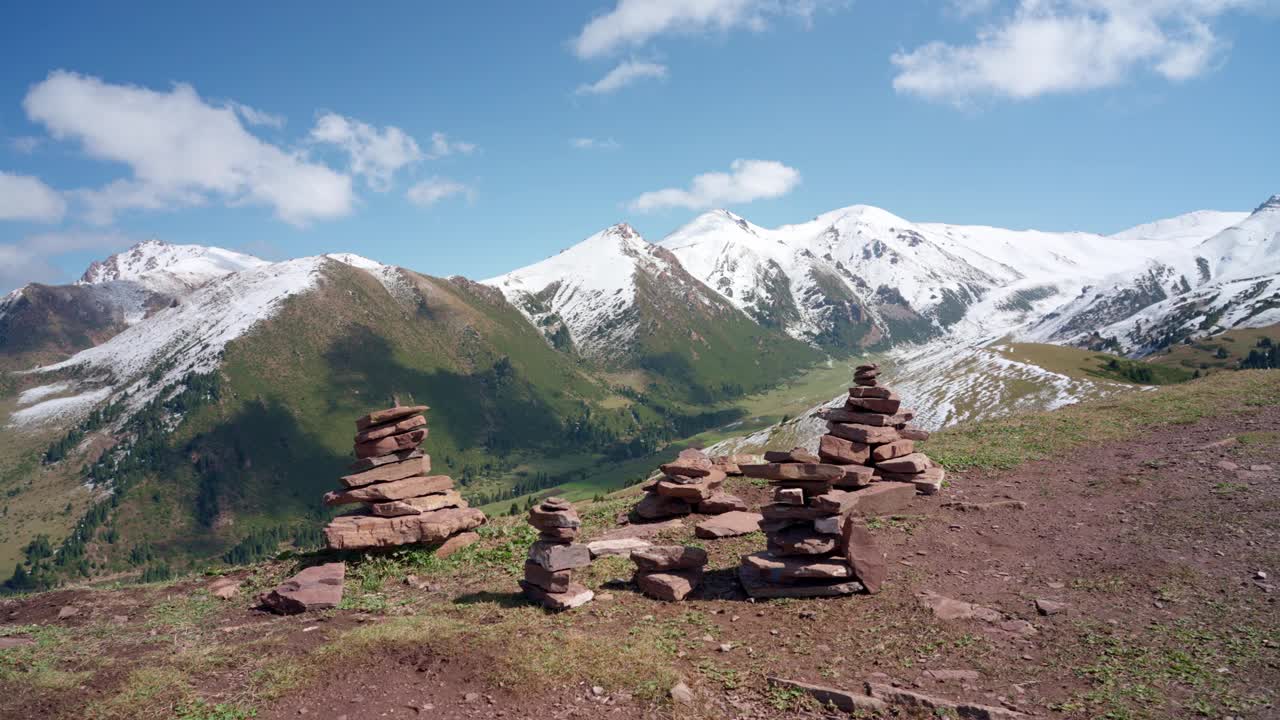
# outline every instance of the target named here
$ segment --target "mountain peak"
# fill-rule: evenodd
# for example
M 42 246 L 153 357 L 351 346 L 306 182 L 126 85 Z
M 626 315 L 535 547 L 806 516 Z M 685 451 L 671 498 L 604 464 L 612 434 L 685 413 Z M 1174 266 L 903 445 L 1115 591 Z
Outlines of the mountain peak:
M 1254 214 L 1266 210 L 1280 210 L 1280 194 L 1274 194 L 1270 198 L 1255 209 Z
M 99 284 L 117 281 L 133 281 L 159 292 L 176 293 L 191 289 L 212 279 L 245 269 L 269 264 L 256 257 L 220 248 L 197 245 L 173 245 L 157 239 L 149 239 L 138 243 L 126 250 L 91 264 L 79 280 L 78 284 Z

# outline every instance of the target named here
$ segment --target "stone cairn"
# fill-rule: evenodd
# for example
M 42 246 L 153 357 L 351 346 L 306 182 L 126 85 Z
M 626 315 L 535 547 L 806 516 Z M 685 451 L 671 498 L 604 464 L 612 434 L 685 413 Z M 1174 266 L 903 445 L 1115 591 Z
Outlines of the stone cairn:
M 931 495 L 940 492 L 946 472 L 933 464 L 927 456 L 915 451 L 915 442 L 928 440 L 929 432 L 908 425 L 915 415 L 913 410 L 902 408 L 899 396 L 888 388 L 878 385 L 879 367 L 875 364 L 857 366 L 848 399 L 842 408 L 829 408 L 819 411 L 819 416 L 826 420 L 828 433 L 820 439 L 819 454 L 823 461 L 842 465 L 848 473 L 836 487 L 863 487 L 874 481 L 911 483 L 919 493 Z
M 478 536 L 470 531 L 484 523 L 486 518 L 480 510 L 471 508 L 454 488 L 453 478 L 443 475 L 430 475 L 430 457 L 418 447 L 427 436 L 426 406 L 396 406 L 356 419 L 355 452 L 357 461 L 350 466 L 351 473 L 340 478 L 344 489 L 327 493 L 323 501 L 329 506 L 363 504 L 359 510 L 334 518 L 325 529 L 326 540 L 330 549 L 348 550 L 416 544 L 445 543 L 436 552 L 451 552 L 476 540 Z
M 701 583 L 708 556 L 705 550 L 690 546 L 671 545 L 667 546 L 653 546 L 632 551 L 630 557 L 637 567 L 633 580 L 644 594 L 657 599 L 672 602 L 683 600 Z
M 900 399 L 888 389 L 878 386 L 879 367 L 871 364 L 856 368 L 855 385 L 844 408 L 819 411 L 828 422 L 828 433 L 822 437 L 817 455 L 803 448 L 765 453 L 765 464 L 740 466 L 746 477 L 766 479 L 774 489 L 774 502 L 763 507 L 760 525 L 767 538 L 767 551 L 744 556 L 739 569 L 740 580 L 751 597 L 811 597 L 844 595 L 863 591 L 878 592 L 887 570 L 884 558 L 866 527 L 852 516 L 899 513 L 917 493 L 932 494 L 940 489 L 944 475 L 923 454 L 915 452 L 914 440 L 927 438 L 927 433 L 907 426 L 915 414 L 900 408 Z
M 742 500 L 721 490 L 727 475 L 726 468 L 733 463 L 722 461 L 718 464 L 700 450 L 686 449 L 673 461 L 660 466 L 663 475 L 647 482 L 642 487 L 646 494 L 634 508 L 636 515 L 645 520 L 658 520 L 696 513 L 714 515 L 735 511 L 745 511 L 748 505 Z
M 574 543 L 581 526 L 580 518 L 571 504 L 563 499 L 551 497 L 529 510 L 529 523 L 539 531 L 539 538 L 530 548 L 524 568 L 524 578 L 519 582 L 527 598 L 552 610 L 565 610 L 581 606 L 594 598 L 594 592 L 571 580 L 571 570 L 590 565 L 591 557 L 587 545 Z

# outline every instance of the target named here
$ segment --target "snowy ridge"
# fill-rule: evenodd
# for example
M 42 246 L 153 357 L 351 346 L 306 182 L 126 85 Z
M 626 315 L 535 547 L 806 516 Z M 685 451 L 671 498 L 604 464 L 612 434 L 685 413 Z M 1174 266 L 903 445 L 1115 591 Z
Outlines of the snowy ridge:
M 14 413 L 8 421 L 11 426 L 27 425 L 55 418 L 73 418 L 85 413 L 101 400 L 128 392 L 130 409 L 138 409 L 170 384 L 178 383 L 190 373 L 208 373 L 217 367 L 226 344 L 245 334 L 255 324 L 274 315 L 286 299 L 314 288 L 326 263 L 343 262 L 375 274 L 390 277 L 393 269 L 356 256 L 337 258 L 318 256 L 276 263 L 259 263 L 198 287 L 177 304 L 159 311 L 141 323 L 134 324 L 103 344 L 82 351 L 64 361 L 27 371 L 43 375 L 74 367 L 81 369 L 78 387 L 59 382 L 30 390 L 24 397 L 35 402 L 48 395 L 73 389 L 81 391 L 73 397 L 44 400 Z M 148 377 L 157 368 L 166 368 L 159 377 Z
M 482 282 L 495 287 L 537 327 L 554 332 L 556 324 L 563 323 L 576 345 L 588 356 L 603 357 L 625 346 L 635 333 L 636 319 L 632 311 L 636 293 L 636 276 L 640 273 L 657 275 L 669 270 L 671 261 L 627 224 L 618 224 L 598 233 L 546 260 Z
M 195 245 L 173 245 L 152 239 L 140 243 L 123 252 L 91 265 L 79 280 L 79 284 L 101 284 L 116 281 L 133 281 L 154 292 L 172 295 L 181 295 L 213 279 L 246 269 L 270 264 L 256 257 L 220 248 Z

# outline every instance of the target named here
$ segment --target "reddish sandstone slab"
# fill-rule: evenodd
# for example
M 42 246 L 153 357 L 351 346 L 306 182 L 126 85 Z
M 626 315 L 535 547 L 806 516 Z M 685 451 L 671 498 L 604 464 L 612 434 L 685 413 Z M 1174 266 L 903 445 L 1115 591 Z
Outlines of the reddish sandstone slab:
M 897 413 L 901 404 L 901 400 L 897 398 L 860 398 L 850 397 L 846 402 L 846 407 L 872 413 L 879 413 L 887 415 L 892 415 Z
M 386 463 L 361 472 L 344 476 L 339 479 L 345 487 L 352 488 L 360 487 L 380 482 L 389 482 L 419 475 L 427 475 L 431 468 L 430 457 L 418 451 L 415 457 L 404 460 Z
M 264 607 L 281 614 L 295 614 L 311 610 L 327 609 L 336 607 L 341 603 L 345 573 L 345 563 L 338 562 L 325 564 L 306 568 L 259 598 Z
M 360 458 L 379 456 L 416 448 L 428 436 L 425 427 L 407 432 L 382 438 L 378 440 L 355 445 L 355 454 Z
M 657 520 L 691 514 L 692 507 L 688 502 L 675 498 L 648 492 L 634 507 L 635 514 L 645 520 Z
M 819 457 L 805 448 L 801 447 L 795 447 L 788 451 L 767 451 L 764 455 L 764 459 L 766 463 L 817 463 L 821 462 Z
M 933 467 L 933 463 L 922 453 L 913 453 L 876 463 L 876 468 L 884 472 L 912 474 L 922 472 L 927 469 Z
M 863 588 L 859 582 L 852 580 L 830 583 L 806 583 L 802 584 L 784 583 L 773 583 L 764 578 L 756 568 L 749 564 L 741 564 L 738 571 L 740 581 L 749 596 L 755 598 L 795 598 L 834 597 L 862 592 Z
M 894 423 L 894 416 L 874 413 L 852 408 L 845 408 L 824 408 L 816 413 L 819 418 L 832 422 L 856 424 L 877 427 L 891 427 Z
M 371 413 L 356 420 L 357 431 L 363 431 L 373 426 L 387 424 L 414 415 L 418 415 L 430 410 L 428 406 L 423 405 L 419 406 L 398 406 Z
M 355 435 L 354 442 L 360 444 L 369 442 L 393 435 L 409 431 L 426 425 L 426 419 L 420 415 L 416 415 L 394 422 L 371 427 Z
M 843 489 L 855 489 L 867 486 L 874 480 L 875 472 L 874 468 L 864 465 L 842 465 L 840 466 L 846 473 L 832 485 L 835 487 Z
M 844 470 L 838 466 L 821 463 L 767 463 L 755 465 L 745 465 L 741 467 L 745 476 L 773 481 L 832 482 L 844 476 Z
M 915 452 L 914 441 L 909 439 L 901 439 L 890 443 L 875 447 L 871 453 L 871 457 L 878 465 L 884 461 L 908 455 Z
M 845 518 L 841 541 L 841 553 L 852 569 L 853 573 L 869 592 L 873 594 L 878 592 L 887 575 L 887 565 L 884 554 L 880 549 L 873 536 L 862 523 L 852 518 Z
M 343 491 L 333 491 L 326 494 L 323 499 L 325 504 L 331 506 L 364 502 L 385 502 L 440 493 L 453 489 L 453 480 L 448 476 L 438 475 L 436 476 L 419 476 L 383 483 L 379 483 Z
M 681 475 L 691 477 L 705 477 L 714 471 L 718 472 L 710 458 L 699 449 L 690 448 L 681 451 L 675 460 L 661 465 L 660 469 L 665 473 L 672 475 Z
M 814 580 L 839 580 L 853 578 L 853 570 L 839 557 L 823 558 L 809 558 L 793 556 L 776 556 L 766 552 L 759 552 L 742 557 L 742 563 L 754 567 L 766 581 L 777 583 L 791 583 Z
M 349 466 L 350 473 L 357 474 L 378 467 L 424 456 L 424 452 L 420 449 L 405 450 L 388 455 L 364 458 L 358 459 Z
M 859 464 L 865 464 L 870 458 L 870 446 L 848 440 L 830 434 L 821 436 L 819 443 L 819 456 L 823 462 L 840 465 Z
M 849 397 L 854 398 L 869 398 L 898 399 L 898 396 L 886 387 L 874 387 L 857 386 L 849 388 Z
M 734 511 L 715 516 L 699 523 L 695 527 L 695 535 L 700 538 L 707 539 L 714 539 L 737 536 L 760 531 L 760 522 L 763 518 L 762 514 L 743 511 Z
M 640 571 L 645 572 L 653 572 L 700 568 L 707 564 L 708 558 L 706 551 L 698 547 L 674 545 L 662 545 L 632 550 L 630 557 Z
M 892 442 L 900 438 L 898 431 L 893 427 L 880 427 L 832 422 L 827 422 L 827 428 L 829 433 L 838 437 L 858 443 L 865 444 L 880 444 Z
M 639 588 L 644 594 L 659 600 L 670 602 L 677 602 L 682 600 L 690 594 L 701 582 L 703 577 L 703 569 L 699 567 L 691 569 L 656 572 L 637 572 L 633 578 Z
M 908 426 L 899 428 L 899 432 L 902 437 L 916 441 L 922 442 L 928 440 L 931 434 L 927 431 L 919 428 Z
M 738 511 L 746 511 L 748 507 L 747 503 L 739 497 L 717 490 L 709 498 L 698 503 L 695 508 L 698 513 L 709 515 L 718 515 Z
M 856 491 L 857 501 L 852 510 L 856 514 L 866 516 L 886 515 L 900 512 L 908 507 L 914 498 L 916 493 L 915 487 L 912 483 L 889 482 L 877 482 L 866 488 Z
M 342 550 L 387 547 L 419 543 L 428 544 L 442 542 L 454 534 L 480 527 L 486 519 L 482 511 L 472 508 L 450 508 L 409 516 L 387 518 L 368 515 L 350 515 L 337 517 L 324 529 L 329 549 Z
M 533 561 L 526 561 L 524 568 L 524 580 L 548 592 L 559 593 L 567 592 L 571 583 L 572 570 L 549 571 Z
M 658 495 L 675 498 L 691 503 L 698 503 L 708 499 L 723 485 L 726 475 L 721 471 L 712 469 L 711 474 L 704 476 L 697 481 L 680 483 L 665 479 L 661 480 L 654 486 L 654 490 Z
M 459 507 L 466 504 L 460 494 L 452 489 L 442 493 L 391 501 L 374 503 L 369 504 L 370 511 L 376 516 L 389 517 L 395 517 L 407 515 L 414 515 L 452 507 Z

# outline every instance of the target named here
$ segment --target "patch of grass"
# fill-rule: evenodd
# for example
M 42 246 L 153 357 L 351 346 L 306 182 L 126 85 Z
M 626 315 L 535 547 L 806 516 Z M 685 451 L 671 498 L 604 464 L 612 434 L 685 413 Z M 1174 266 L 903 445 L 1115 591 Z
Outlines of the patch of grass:
M 1054 456 L 1079 446 L 1123 438 L 1150 428 L 1193 423 L 1203 418 L 1233 412 L 1242 405 L 1268 405 L 1280 402 L 1280 373 L 1265 371 L 1241 371 L 1194 382 L 1147 391 L 1134 391 L 1049 412 L 1028 413 L 956 426 L 935 434 L 921 449 L 949 470 L 959 471 L 975 468 L 1009 469 L 1029 461 Z
M 70 640 L 69 633 L 62 628 L 32 625 L 28 626 L 0 626 L 0 637 L 25 637 L 34 641 L 34 645 L 22 646 L 0 651 L 0 680 L 39 690 L 69 690 L 79 685 L 93 673 L 85 671 L 70 672 L 60 667 Z
M 231 704 L 221 703 L 212 705 L 202 700 L 197 700 L 196 702 L 179 708 L 173 720 L 244 720 L 257 717 L 257 711 L 253 709 Z
M 175 709 L 190 706 L 197 701 L 194 689 L 183 672 L 175 667 L 142 667 L 131 672 L 117 692 L 112 697 L 90 704 L 85 710 L 85 717 L 95 720 L 167 720 L 173 717 Z
M 1212 489 L 1212 493 L 1220 495 L 1228 495 L 1246 491 L 1249 487 L 1243 483 L 1225 481 L 1216 483 Z
M 1275 657 L 1275 644 L 1280 631 L 1245 625 L 1202 625 L 1186 618 L 1166 623 L 1153 623 L 1138 635 L 1096 624 L 1082 625 L 1080 641 L 1091 660 L 1075 669 L 1076 674 L 1091 681 L 1092 687 L 1053 708 L 1065 712 L 1086 714 L 1091 717 L 1129 719 L 1198 716 L 1212 717 L 1245 712 L 1266 702 L 1264 694 L 1239 691 L 1231 676 L 1248 675 L 1249 669 Z

